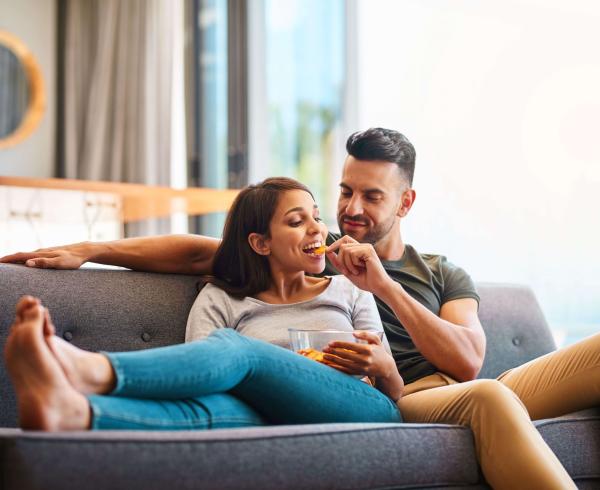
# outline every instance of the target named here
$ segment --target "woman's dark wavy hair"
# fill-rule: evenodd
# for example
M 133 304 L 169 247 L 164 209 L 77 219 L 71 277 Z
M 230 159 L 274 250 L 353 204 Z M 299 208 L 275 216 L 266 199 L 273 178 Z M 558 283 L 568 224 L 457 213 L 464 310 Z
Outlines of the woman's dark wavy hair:
M 248 238 L 251 233 L 261 234 L 268 238 L 270 232 L 269 227 L 282 193 L 291 190 L 301 190 L 307 192 L 314 198 L 309 189 L 304 185 L 296 180 L 284 177 L 274 177 L 265 180 L 257 184 L 249 186 L 240 191 L 229 211 L 224 227 L 222 241 L 216 252 L 213 267 L 213 278 L 208 279 L 232 296 L 243 298 L 247 296 L 252 296 L 269 288 L 272 280 L 270 268 L 267 257 L 257 254 L 250 246 Z

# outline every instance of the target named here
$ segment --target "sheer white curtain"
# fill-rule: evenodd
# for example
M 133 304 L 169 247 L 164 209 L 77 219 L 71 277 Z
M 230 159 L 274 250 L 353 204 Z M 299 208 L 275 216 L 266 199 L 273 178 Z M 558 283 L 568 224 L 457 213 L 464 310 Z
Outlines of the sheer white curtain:
M 66 0 L 64 78 L 63 165 L 65 177 L 72 178 L 142 183 L 154 185 L 171 185 L 171 162 L 173 85 L 174 41 L 177 27 L 177 2 L 161 0 Z M 164 221 L 155 225 L 128 229 L 129 233 L 144 234 L 169 231 Z

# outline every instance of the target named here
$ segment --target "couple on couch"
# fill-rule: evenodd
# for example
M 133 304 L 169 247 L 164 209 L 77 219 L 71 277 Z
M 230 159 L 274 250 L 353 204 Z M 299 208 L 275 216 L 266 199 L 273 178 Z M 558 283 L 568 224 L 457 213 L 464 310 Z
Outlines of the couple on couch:
M 24 263 L 31 267 L 76 268 L 88 260 L 150 271 L 214 274 L 191 308 L 184 345 L 127 353 L 94 353 L 82 351 L 56 337 L 50 316 L 37 299 L 24 296 L 17 306 L 17 315 L 6 349 L 6 361 L 17 392 L 21 427 L 33 429 L 194 429 L 274 424 L 341 422 L 436 422 L 469 425 L 473 430 L 478 458 L 487 481 L 497 488 L 575 488 L 572 480 L 531 423 L 531 419 L 551 417 L 600 404 L 600 334 L 511 370 L 494 380 L 475 380 L 485 353 L 485 337 L 477 316 L 478 297 L 469 275 L 440 256 L 420 254 L 402 241 L 399 224 L 414 203 L 415 193 L 411 187 L 415 161 L 415 150 L 405 137 L 394 131 L 377 128 L 350 135 L 341 185 L 337 219 L 343 236 L 328 235 L 310 191 L 299 182 L 283 178 L 270 179 L 241 191 L 230 211 L 221 242 L 200 236 L 184 236 L 131 239 L 105 244 L 79 244 L 4 257 L 2 261 Z M 332 342 L 324 351 L 324 365 L 289 351 L 288 327 L 347 330 L 367 343 Z M 327 261 L 317 250 L 327 241 Z M 386 331 L 382 342 L 372 330 Z M 371 377 L 370 384 L 357 377 Z

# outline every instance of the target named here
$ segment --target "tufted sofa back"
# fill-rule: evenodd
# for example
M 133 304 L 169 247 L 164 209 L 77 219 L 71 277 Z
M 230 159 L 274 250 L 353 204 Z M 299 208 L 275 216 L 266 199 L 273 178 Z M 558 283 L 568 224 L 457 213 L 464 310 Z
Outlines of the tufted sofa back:
M 203 283 L 201 277 L 100 269 L 85 269 L 70 271 L 40 270 L 17 265 L 0 264 L 0 345 L 3 349 L 7 334 L 14 317 L 14 306 L 21 295 L 28 294 L 39 297 L 50 310 L 59 335 L 78 346 L 90 350 L 122 351 L 143 349 L 183 342 L 188 313 Z M 495 377 L 503 371 L 554 349 L 554 344 L 540 308 L 531 290 L 523 286 L 491 284 L 479 284 L 478 289 L 481 296 L 480 317 L 488 339 L 485 364 L 480 377 Z M 2 362 L 0 368 L 0 427 L 16 427 L 15 397 Z

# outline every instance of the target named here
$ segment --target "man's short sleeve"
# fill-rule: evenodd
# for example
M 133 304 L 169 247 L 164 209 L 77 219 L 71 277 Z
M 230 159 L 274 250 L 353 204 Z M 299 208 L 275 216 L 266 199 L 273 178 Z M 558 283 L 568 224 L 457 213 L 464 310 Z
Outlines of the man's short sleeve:
M 475 299 L 479 304 L 480 298 L 476 290 L 474 282 L 465 270 L 447 261 L 443 257 L 442 264 L 443 289 L 441 304 L 457 299 L 470 298 Z

